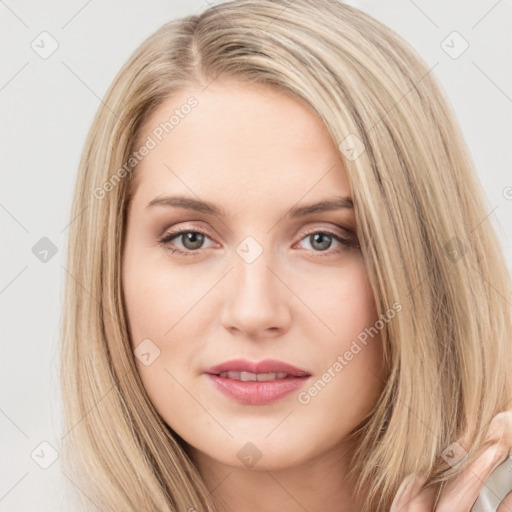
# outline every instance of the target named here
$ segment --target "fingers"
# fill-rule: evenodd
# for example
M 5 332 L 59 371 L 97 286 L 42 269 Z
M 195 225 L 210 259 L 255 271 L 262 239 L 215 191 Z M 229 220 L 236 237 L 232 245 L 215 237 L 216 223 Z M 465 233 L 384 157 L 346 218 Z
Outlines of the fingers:
M 413 474 L 405 478 L 397 492 L 390 508 L 390 512 L 415 512 L 432 511 L 435 499 L 435 489 L 432 488 L 422 489 L 427 479 Z
M 512 411 L 504 411 L 495 416 L 491 422 L 487 431 L 485 441 L 498 442 L 502 442 L 509 446 L 512 446 Z
M 512 443 L 512 411 L 506 411 L 494 417 L 488 428 L 482 445 L 477 453 L 477 457 L 472 464 L 453 480 L 447 484 L 436 507 L 435 512 L 468 512 L 477 499 L 479 494 L 490 475 L 508 456 Z M 433 512 L 436 493 L 436 489 L 432 486 L 423 488 L 427 478 L 410 475 L 402 483 L 391 505 L 390 512 Z M 512 501 L 512 496 L 507 498 L 502 503 L 503 512 L 512 512 L 512 508 L 508 503 Z M 498 512 L 502 512 L 501 507 Z
M 448 483 L 439 501 L 436 512 L 467 512 L 477 499 L 491 473 L 508 457 L 512 441 L 512 411 L 506 411 L 495 416 L 488 427 L 484 441 L 479 450 L 480 454 L 474 462 L 462 473 Z
M 439 502 L 436 512 L 452 512 L 457 511 L 464 512 L 468 511 L 477 499 L 479 494 L 493 470 L 507 458 L 510 449 L 503 443 L 494 442 L 489 446 L 484 451 L 467 469 L 448 484 Z

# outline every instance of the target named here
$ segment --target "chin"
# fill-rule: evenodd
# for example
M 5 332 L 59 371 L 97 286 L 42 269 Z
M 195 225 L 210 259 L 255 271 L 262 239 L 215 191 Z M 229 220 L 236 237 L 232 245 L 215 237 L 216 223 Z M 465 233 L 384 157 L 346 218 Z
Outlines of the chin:
M 227 465 L 242 469 L 248 469 L 256 471 L 275 471 L 285 469 L 299 464 L 303 462 L 311 455 L 304 451 L 304 443 L 300 441 L 305 436 L 298 436 L 297 439 L 290 439 L 290 436 L 286 436 L 286 439 L 282 439 L 277 436 L 273 440 L 261 438 L 257 435 L 252 436 L 244 436 L 242 441 L 240 437 L 236 437 L 230 440 L 223 450 L 210 456 Z

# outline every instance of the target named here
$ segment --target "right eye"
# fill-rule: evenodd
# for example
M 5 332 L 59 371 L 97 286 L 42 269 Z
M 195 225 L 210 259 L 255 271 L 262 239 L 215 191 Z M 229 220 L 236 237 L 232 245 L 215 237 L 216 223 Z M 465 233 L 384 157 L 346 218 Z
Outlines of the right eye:
M 192 230 L 188 229 L 183 229 L 165 233 L 159 240 L 159 243 L 169 249 L 174 253 L 182 254 L 187 256 L 197 254 L 197 251 L 202 248 L 206 239 L 210 239 L 207 234 L 196 229 Z M 175 245 L 174 240 L 181 240 L 181 247 L 175 248 L 169 247 L 169 244 Z

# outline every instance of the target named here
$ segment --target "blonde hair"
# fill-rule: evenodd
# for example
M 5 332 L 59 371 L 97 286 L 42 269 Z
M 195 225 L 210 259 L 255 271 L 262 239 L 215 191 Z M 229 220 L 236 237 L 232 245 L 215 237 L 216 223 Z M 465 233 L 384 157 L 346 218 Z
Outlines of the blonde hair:
M 440 493 L 446 481 L 468 466 L 491 418 L 508 407 L 512 401 L 510 279 L 498 240 L 487 214 L 488 206 L 451 107 L 424 61 L 394 32 L 360 10 L 333 0 L 235 0 L 212 7 L 200 14 L 168 22 L 142 44 L 118 73 L 95 117 L 81 157 L 71 216 L 65 302 L 62 323 L 62 387 L 65 417 L 63 472 L 72 480 L 86 507 L 92 501 L 103 511 L 154 510 L 165 511 L 216 510 L 214 502 L 181 438 L 164 423 L 147 396 L 134 364 L 121 285 L 121 266 L 127 207 L 133 190 L 133 171 L 119 172 L 136 147 L 141 128 L 155 109 L 174 92 L 228 78 L 275 87 L 306 103 L 325 123 L 344 160 L 352 191 L 361 248 L 379 314 L 398 300 L 404 309 L 381 332 L 388 378 L 374 411 L 352 433 L 355 446 L 350 475 L 367 511 L 386 512 L 402 479 L 410 473 L 424 474 Z M 445 447 L 469 431 L 468 460 L 456 469 L 449 468 L 441 456 Z

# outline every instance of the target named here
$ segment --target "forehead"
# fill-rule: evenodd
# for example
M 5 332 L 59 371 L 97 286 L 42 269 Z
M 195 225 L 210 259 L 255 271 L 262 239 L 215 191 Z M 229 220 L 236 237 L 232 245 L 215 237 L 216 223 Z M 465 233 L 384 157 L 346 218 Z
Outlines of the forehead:
M 146 121 L 139 134 L 140 145 L 151 138 L 154 146 L 136 167 L 138 190 L 145 195 L 170 191 L 177 187 L 183 191 L 209 195 L 212 191 L 225 189 L 236 190 L 243 196 L 253 191 L 254 195 L 286 193 L 297 200 L 311 189 L 330 192 L 333 188 L 345 195 L 349 194 L 349 188 L 341 156 L 325 125 L 315 113 L 301 101 L 290 94 L 264 84 L 248 84 L 232 81 L 214 82 L 204 90 L 193 88 L 176 92 L 165 100 Z

